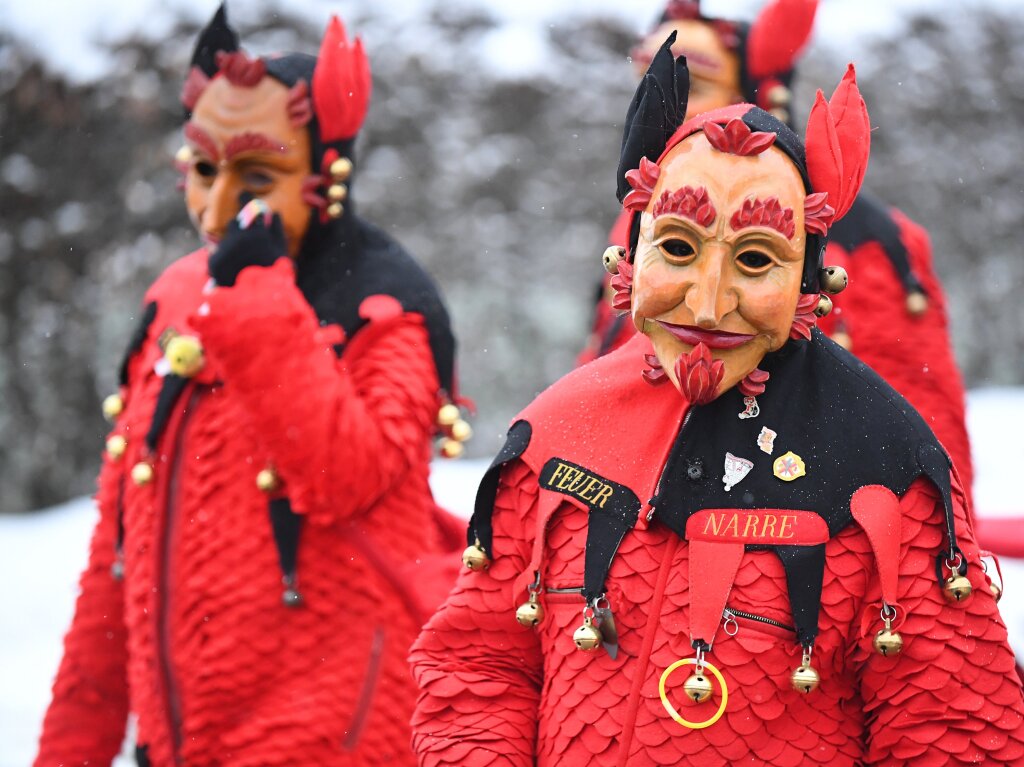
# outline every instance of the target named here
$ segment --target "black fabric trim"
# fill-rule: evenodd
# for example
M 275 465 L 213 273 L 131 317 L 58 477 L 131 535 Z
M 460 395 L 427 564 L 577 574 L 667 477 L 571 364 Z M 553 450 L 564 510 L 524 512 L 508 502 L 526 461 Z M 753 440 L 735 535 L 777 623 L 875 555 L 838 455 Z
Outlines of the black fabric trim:
M 483 477 L 478 488 L 474 509 L 467 531 L 467 545 L 472 545 L 478 540 L 486 553 L 493 558 L 492 543 L 493 533 L 492 520 L 494 504 L 498 488 L 501 470 L 506 464 L 520 457 L 526 450 L 532 437 L 532 425 L 524 420 L 519 420 L 510 427 L 505 443 L 493 460 Z
M 289 499 L 285 497 L 271 499 L 268 504 L 269 513 L 275 545 L 278 553 L 279 562 L 282 574 L 285 578 L 294 580 L 297 564 L 298 548 L 303 522 L 302 517 L 293 511 Z
M 128 346 L 122 357 L 119 367 L 119 381 L 122 386 L 127 386 L 129 382 L 128 377 L 128 372 L 130 360 L 142 347 L 147 337 L 149 328 L 156 316 L 158 307 L 156 301 L 151 301 L 146 304 L 133 332 L 130 338 Z
M 797 640 L 802 645 L 813 644 L 818 633 L 818 624 L 826 556 L 826 548 L 825 543 L 811 546 L 782 546 L 772 547 L 782 563 L 786 574 L 788 591 Z
M 138 767 L 151 767 L 151 762 L 148 755 L 149 748 L 148 745 L 137 745 L 135 748 L 135 759 Z
M 172 374 L 167 374 L 163 379 L 150 427 L 145 438 L 145 444 L 150 452 L 155 451 L 160 438 L 166 426 L 175 405 L 188 384 L 189 379 Z
M 228 24 L 226 12 L 226 3 L 222 2 L 208 24 L 201 31 L 198 37 L 191 60 L 191 65 L 197 67 L 208 77 L 213 77 L 218 70 L 216 63 L 216 53 L 221 51 L 232 52 L 239 50 L 239 36 Z
M 640 500 L 632 490 L 625 486 L 607 479 L 589 469 L 564 459 L 555 457 L 547 461 L 541 471 L 538 480 L 540 488 L 559 493 L 581 501 L 590 508 L 585 555 L 583 595 L 589 603 L 605 593 L 605 584 L 613 559 L 625 534 L 635 526 L 641 506 Z
M 848 212 L 830 228 L 829 240 L 843 247 L 852 258 L 858 248 L 870 242 L 877 242 L 882 248 L 907 292 L 925 292 L 920 280 L 911 267 L 908 250 L 901 237 L 900 229 L 887 206 L 872 195 L 862 192 L 855 200 Z

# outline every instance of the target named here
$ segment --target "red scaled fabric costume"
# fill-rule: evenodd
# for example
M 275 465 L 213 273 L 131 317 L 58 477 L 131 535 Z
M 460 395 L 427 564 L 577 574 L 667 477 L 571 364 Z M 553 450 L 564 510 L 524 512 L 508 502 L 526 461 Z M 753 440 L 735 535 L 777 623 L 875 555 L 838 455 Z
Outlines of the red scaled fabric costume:
M 973 480 L 971 452 L 965 422 L 964 386 L 953 352 L 943 289 L 934 269 L 928 234 L 920 225 L 864 192 L 830 234 L 827 261 L 845 267 L 851 277 L 851 286 L 836 303 L 836 312 L 821 324 L 821 329 L 854 353 L 911 402 L 933 430 L 952 457 L 969 499 Z M 788 123 L 790 119 L 790 87 L 796 60 L 810 36 L 818 0 L 769 0 L 752 25 L 705 17 L 694 0 L 675 0 L 669 2 L 653 36 L 658 46 L 671 29 L 679 27 L 680 37 L 675 52 L 689 54 L 687 41 L 691 36 L 685 25 L 713 26 L 724 47 L 739 59 L 739 82 L 731 86 L 735 97 L 759 105 Z M 604 292 L 595 309 L 589 341 L 576 362 L 581 365 L 622 345 L 636 332 L 632 325 L 615 315 Z M 625 212 L 616 222 L 608 236 L 610 245 L 625 246 L 629 237 Z M 702 94 L 722 87 L 714 71 L 708 80 L 698 77 Z M 633 56 L 637 61 L 649 61 L 642 44 Z M 697 71 L 699 61 L 690 66 Z
M 413 648 L 412 662 L 421 693 L 413 722 L 414 743 L 422 765 L 732 765 L 902 765 L 1015 764 L 1024 759 L 1024 696 L 966 516 L 966 498 L 948 458 L 920 416 L 890 386 L 813 326 L 846 276 L 818 260 L 830 223 L 850 208 L 866 163 L 868 120 L 850 71 L 829 103 L 820 94 L 809 123 L 806 151 L 794 133 L 761 109 L 740 104 L 683 122 L 686 66 L 671 58 L 671 37 L 655 58 L 629 110 L 619 169 L 619 198 L 631 212 L 630 249 L 612 260 L 616 301 L 645 334 L 555 384 L 515 419 L 503 448 L 482 481 L 464 555 L 468 570 Z
M 404 658 L 417 631 L 449 587 L 455 571 L 440 564 L 454 542 L 428 487 L 428 468 L 438 412 L 453 388 L 453 344 L 443 307 L 432 283 L 397 245 L 354 215 L 347 201 L 310 224 L 294 260 L 286 258 L 280 218 L 253 199 L 215 247 L 200 249 L 169 267 L 146 294 L 144 318 L 123 364 L 121 397 L 109 407 L 118 413 L 99 481 L 99 520 L 41 739 L 37 766 L 110 764 L 121 743 L 129 710 L 138 717 L 138 758 L 142 765 L 367 765 L 412 763 L 408 745 L 413 686 Z M 333 163 L 325 187 L 349 180 L 351 141 L 320 144 L 326 119 L 314 141 L 314 169 Z M 264 62 L 282 96 L 301 77 L 316 84 L 313 58 L 289 55 Z M 235 38 L 221 10 L 199 40 L 196 57 L 224 56 Z M 188 176 L 217 173 L 213 194 L 232 177 L 231 157 L 213 170 L 200 140 Z M 324 48 L 351 52 L 335 20 Z M 210 90 L 232 76 L 210 68 Z M 250 174 L 258 141 L 246 138 Z M 262 62 L 247 59 L 248 72 L 261 71 Z M 189 123 L 198 137 L 200 106 Z M 228 68 L 243 59 L 218 58 Z M 286 150 L 271 147 L 272 160 Z

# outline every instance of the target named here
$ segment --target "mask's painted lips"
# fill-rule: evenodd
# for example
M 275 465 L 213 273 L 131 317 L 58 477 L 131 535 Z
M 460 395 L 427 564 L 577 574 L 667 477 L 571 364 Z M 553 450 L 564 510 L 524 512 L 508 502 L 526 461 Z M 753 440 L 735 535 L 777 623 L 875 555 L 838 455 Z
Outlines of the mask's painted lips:
M 754 339 L 755 335 L 731 333 L 726 331 L 707 330 L 690 326 L 678 325 L 658 320 L 656 322 L 670 334 L 677 339 L 692 346 L 703 343 L 709 348 L 723 350 L 736 348 Z
M 219 244 L 221 237 L 210 233 L 202 233 L 202 240 L 209 250 L 215 250 Z

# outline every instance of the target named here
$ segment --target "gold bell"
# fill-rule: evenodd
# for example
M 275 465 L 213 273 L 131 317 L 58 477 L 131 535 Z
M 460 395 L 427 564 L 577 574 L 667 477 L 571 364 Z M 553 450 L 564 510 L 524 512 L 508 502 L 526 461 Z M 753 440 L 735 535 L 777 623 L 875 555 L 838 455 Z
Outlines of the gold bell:
M 878 631 L 873 641 L 873 645 L 877 652 L 886 657 L 898 655 L 901 651 L 903 647 L 903 641 L 900 633 L 893 631 L 892 631 L 888 624 L 884 629 Z M 889 620 L 885 623 L 889 624 Z
M 452 438 L 460 442 L 468 441 L 472 436 L 472 429 L 469 423 L 464 420 L 460 419 L 451 425 L 451 434 Z
M 972 585 L 967 577 L 959 574 L 954 574 L 945 580 L 943 587 L 943 592 L 946 599 L 951 603 L 955 604 L 967 602 L 972 592 Z
M 819 300 L 814 312 L 817 317 L 826 317 L 833 309 L 833 303 L 827 295 L 823 294 L 819 296 Z
M 130 473 L 133 482 L 138 486 L 144 486 L 150 483 L 154 477 L 154 469 L 151 463 L 144 461 L 140 461 L 133 466 Z
M 268 466 L 257 473 L 256 480 L 256 485 L 259 490 L 265 493 L 271 493 L 277 490 L 281 485 L 279 476 L 273 467 Z
M 181 146 L 175 154 L 175 161 L 180 164 L 186 164 L 190 162 L 193 156 L 192 149 L 187 146 Z
M 990 590 L 993 596 L 996 603 L 998 603 L 1002 596 L 1003 592 L 1002 588 L 993 581 L 990 585 Z
M 463 553 L 462 558 L 464 564 L 470 571 L 479 571 L 487 569 L 490 564 L 490 560 L 477 538 L 474 543 L 466 548 Z
M 778 84 L 771 87 L 766 94 L 766 98 L 769 105 L 774 107 L 787 105 L 791 102 L 792 94 L 789 88 L 782 84 Z
M 346 157 L 340 157 L 331 163 L 329 170 L 330 175 L 337 181 L 346 181 L 351 174 L 353 167 L 352 161 Z
M 112 459 L 116 460 L 122 458 L 127 446 L 127 441 L 125 437 L 121 435 L 113 435 L 107 439 L 105 447 L 107 453 Z
M 928 300 L 924 293 L 917 291 L 913 291 L 907 295 L 906 302 L 907 311 L 913 316 L 919 316 L 924 314 L 928 308 Z
M 517 622 L 526 627 L 533 627 L 539 624 L 544 618 L 544 610 L 538 599 L 537 592 L 531 590 L 529 596 L 528 601 L 519 606 L 516 611 L 516 618 Z
M 821 270 L 819 274 L 819 281 L 823 290 L 831 294 L 837 294 L 843 291 L 848 285 L 849 280 L 848 274 L 844 268 L 840 266 L 830 266 Z
M 791 684 L 794 690 L 804 694 L 808 694 L 819 687 L 820 677 L 817 671 L 811 665 L 811 653 L 809 649 L 805 649 L 803 653 L 801 664 L 793 672 L 791 676 Z
M 831 336 L 833 341 L 847 351 L 852 350 L 853 342 L 851 336 L 846 331 L 838 331 Z
M 461 442 L 456 439 L 444 439 L 441 444 L 440 451 L 442 456 L 446 458 L 453 459 L 461 457 L 464 452 L 464 448 Z
M 602 256 L 602 260 L 604 267 L 608 273 L 614 275 L 618 273 L 618 263 L 625 258 L 625 249 L 620 246 L 610 246 L 605 249 Z
M 704 702 L 710 698 L 713 691 L 713 687 L 709 678 L 702 671 L 692 674 L 684 683 L 683 689 L 688 698 L 698 704 Z
M 457 405 L 449 403 L 442 406 L 439 410 L 437 416 L 437 423 L 442 426 L 451 427 L 460 417 L 460 412 Z
M 589 615 L 585 615 L 583 625 L 576 629 L 573 635 L 573 641 L 579 651 L 592 652 L 596 650 L 601 646 L 602 640 L 602 636 L 600 631 L 597 627 L 593 625 L 593 618 Z
M 332 219 L 338 219 L 344 214 L 344 206 L 339 202 L 334 202 L 327 206 L 326 213 Z
M 328 199 L 334 202 L 343 202 L 347 197 L 348 190 L 346 185 L 341 184 L 333 184 L 328 187 L 327 192 Z
M 117 393 L 106 396 L 102 403 L 102 411 L 105 419 L 112 422 L 124 411 L 124 401 L 120 394 Z
M 168 341 L 165 350 L 165 357 L 172 373 L 183 378 L 191 378 L 201 371 L 205 364 L 205 356 L 202 345 L 197 337 L 189 335 L 176 335 Z

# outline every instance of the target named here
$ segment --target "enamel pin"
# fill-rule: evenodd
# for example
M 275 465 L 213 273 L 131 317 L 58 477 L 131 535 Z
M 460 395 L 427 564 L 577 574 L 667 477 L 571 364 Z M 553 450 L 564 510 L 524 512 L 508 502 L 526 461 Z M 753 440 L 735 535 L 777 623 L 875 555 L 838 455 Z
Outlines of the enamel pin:
M 790 451 L 775 460 L 773 464 L 773 472 L 776 477 L 784 481 L 792 481 L 806 474 L 806 469 L 803 460 L 796 454 Z
M 752 396 L 747 396 L 742 399 L 745 407 L 744 411 L 738 414 L 739 419 L 745 419 L 754 418 L 758 416 L 760 412 L 756 397 Z
M 723 482 L 725 486 L 725 491 L 730 491 L 732 487 L 740 482 L 750 471 L 753 467 L 753 463 L 746 459 L 739 457 L 727 452 L 725 457 Z
M 760 450 L 765 453 L 770 455 L 773 451 L 775 438 L 777 437 L 777 432 L 766 427 L 763 426 L 757 438 L 757 444 Z

